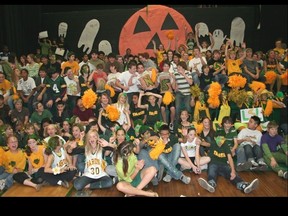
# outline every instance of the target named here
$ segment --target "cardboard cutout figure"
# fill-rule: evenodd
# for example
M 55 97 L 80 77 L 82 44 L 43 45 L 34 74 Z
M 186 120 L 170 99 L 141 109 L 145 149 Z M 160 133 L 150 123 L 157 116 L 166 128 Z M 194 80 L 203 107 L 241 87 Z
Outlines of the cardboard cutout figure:
M 215 29 L 213 33 L 214 45 L 212 49 L 212 51 L 217 50 L 219 50 L 221 46 L 224 42 L 225 38 L 226 40 L 227 35 L 224 36 L 224 34 L 222 30 L 220 29 Z
M 235 17 L 232 21 L 231 23 L 230 38 L 233 43 L 234 43 L 235 40 L 235 45 L 240 47 L 244 40 L 245 28 L 245 24 L 244 20 L 240 17 Z
M 84 53 L 89 54 L 92 50 L 94 41 L 96 36 L 98 32 L 100 27 L 100 23 L 99 22 L 97 19 L 91 19 L 86 25 L 82 32 L 78 42 L 78 48 L 82 47 L 84 44 L 83 51 Z
M 107 40 L 103 40 L 99 43 L 98 47 L 98 51 L 102 51 L 106 54 L 104 55 L 109 55 L 107 54 L 112 53 L 112 47 L 109 41 Z
M 60 22 L 62 23 L 59 23 L 58 30 L 58 35 L 59 37 L 63 37 L 66 38 L 68 28 L 68 24 L 64 22 Z

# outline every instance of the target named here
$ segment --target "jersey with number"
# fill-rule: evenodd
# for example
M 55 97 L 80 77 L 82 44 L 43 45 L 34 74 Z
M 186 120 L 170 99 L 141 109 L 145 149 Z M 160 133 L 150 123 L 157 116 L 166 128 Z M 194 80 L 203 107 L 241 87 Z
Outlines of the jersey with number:
M 103 160 L 102 155 L 102 151 L 99 151 L 94 154 L 92 153 L 86 154 L 86 159 L 84 173 L 83 175 L 89 177 L 89 178 L 98 179 L 104 176 L 108 176 L 107 175 L 104 170 L 105 170 L 106 164 L 105 160 Z
M 66 89 L 66 83 L 64 79 L 63 78 L 63 77 L 58 76 L 55 80 L 51 79 L 48 79 L 48 84 L 46 85 L 47 89 L 50 89 L 52 91 L 55 98 L 57 97 L 61 97 L 63 93 L 64 89 L 65 87 Z
M 68 163 L 66 157 L 65 152 L 63 148 L 60 149 L 61 155 L 56 154 L 53 150 L 52 153 L 54 157 L 54 159 L 52 165 L 52 169 L 56 167 L 62 168 L 68 165 Z

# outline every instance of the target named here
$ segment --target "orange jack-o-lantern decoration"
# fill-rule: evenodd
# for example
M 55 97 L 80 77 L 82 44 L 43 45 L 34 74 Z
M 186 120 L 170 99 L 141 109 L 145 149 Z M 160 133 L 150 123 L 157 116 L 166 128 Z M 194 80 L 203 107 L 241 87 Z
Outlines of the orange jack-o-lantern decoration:
M 171 40 L 173 30 L 174 38 L 178 38 L 178 44 L 186 44 L 185 37 L 185 25 L 188 32 L 193 31 L 190 25 L 187 21 L 184 16 L 172 8 L 160 5 L 149 5 L 146 7 L 141 9 L 132 15 L 129 19 L 125 24 L 120 34 L 119 43 L 119 52 L 124 55 L 127 48 L 131 48 L 133 54 L 137 54 L 143 52 L 148 52 L 150 56 L 154 56 L 152 39 L 156 42 L 157 48 L 160 43 L 164 45 L 164 48 L 167 48 L 169 40 L 167 36 L 168 32 Z M 175 47 L 175 40 L 172 40 L 171 47 Z

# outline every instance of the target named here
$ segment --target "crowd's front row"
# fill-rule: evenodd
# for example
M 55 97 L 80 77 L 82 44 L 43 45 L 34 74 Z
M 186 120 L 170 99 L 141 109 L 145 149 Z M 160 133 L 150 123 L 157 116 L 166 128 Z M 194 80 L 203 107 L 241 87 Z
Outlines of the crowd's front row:
M 188 126 L 181 126 L 181 137 L 170 134 L 169 125 L 163 124 L 155 131 L 143 124 L 135 136 L 139 138 L 128 137 L 124 128 L 113 125 L 99 136 L 97 124 L 89 129 L 85 135 L 82 124 L 76 123 L 72 126 L 72 138 L 67 142 L 56 133 L 57 126 L 53 124 L 48 125 L 46 129 L 49 135 L 42 141 L 34 134 L 28 135 L 26 152 L 18 148 L 18 141 L 16 136 L 12 135 L 7 138 L 7 149 L 0 148 L 0 190 L 11 188 L 14 181 L 34 188 L 38 191 L 45 185 L 60 185 L 69 189 L 69 182 L 73 181 L 74 188 L 78 191 L 77 195 L 85 195 L 95 189 L 112 187 L 116 183 L 116 188 L 127 196 L 141 196 L 158 197 L 157 193 L 150 190 L 143 190 L 151 182 L 155 187 L 159 181 L 169 182 L 173 179 L 180 180 L 185 184 L 189 185 L 191 179 L 181 172 L 188 169 L 197 174 L 208 167 L 208 180 L 199 177 L 198 181 L 201 187 L 213 193 L 217 185 L 217 176 L 223 176 L 244 193 L 249 193 L 257 188 L 260 180 L 256 179 L 249 183 L 242 179 L 236 172 L 248 169 L 255 169 L 262 170 L 267 167 L 266 163 L 281 177 L 287 179 L 287 144 L 281 136 L 277 134 L 278 125 L 273 122 L 268 122 L 267 131 L 264 135 L 256 129 L 260 122 L 259 116 L 252 116 L 249 121 L 248 128 L 242 129 L 238 135 L 233 128 L 231 118 L 227 116 L 223 118 L 222 125 L 211 140 L 198 137 L 194 127 Z M 206 134 L 209 121 L 204 119 L 202 133 Z M 238 161 L 234 167 L 234 159 Z M 162 176 L 166 169 L 166 176 Z

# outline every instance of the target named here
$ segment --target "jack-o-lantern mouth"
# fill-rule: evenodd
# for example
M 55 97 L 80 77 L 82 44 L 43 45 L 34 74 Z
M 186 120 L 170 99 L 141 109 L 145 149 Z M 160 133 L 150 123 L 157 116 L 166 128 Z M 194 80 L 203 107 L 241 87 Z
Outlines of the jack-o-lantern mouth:
M 142 17 L 143 16 L 139 16 L 134 29 L 133 34 L 135 34 L 145 32 L 150 32 L 151 30 L 151 28 L 149 26 Z M 172 16 L 168 13 L 165 18 L 160 30 L 179 30 L 178 26 L 177 25 Z M 152 41 L 153 39 L 156 43 L 157 44 L 163 44 L 157 32 L 154 35 L 149 41 L 146 47 L 146 49 L 153 49 L 153 45 Z

